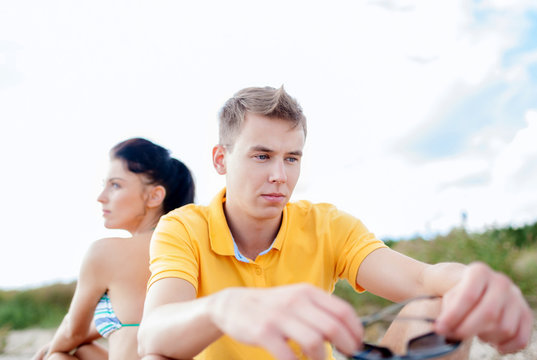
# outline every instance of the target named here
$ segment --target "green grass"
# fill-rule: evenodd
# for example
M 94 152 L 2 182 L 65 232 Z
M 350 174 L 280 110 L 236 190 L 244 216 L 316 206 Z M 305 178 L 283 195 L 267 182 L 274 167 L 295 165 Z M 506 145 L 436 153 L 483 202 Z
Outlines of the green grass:
M 17 291 L 0 291 L 0 329 L 11 329 L 15 330 L 33 327 L 52 328 L 58 326 L 67 310 L 73 295 L 75 287 L 75 282 L 68 284 L 56 284 L 39 288 Z

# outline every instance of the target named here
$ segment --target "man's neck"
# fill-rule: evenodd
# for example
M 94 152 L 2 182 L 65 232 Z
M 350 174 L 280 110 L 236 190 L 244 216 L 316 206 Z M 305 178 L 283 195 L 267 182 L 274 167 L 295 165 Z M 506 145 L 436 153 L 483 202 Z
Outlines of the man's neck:
M 281 222 L 281 217 L 270 219 L 256 219 L 244 214 L 236 214 L 232 211 L 228 211 L 224 203 L 224 211 L 228 225 L 234 240 L 242 255 L 250 259 L 255 260 L 260 253 L 270 247 L 274 240 L 280 228 Z

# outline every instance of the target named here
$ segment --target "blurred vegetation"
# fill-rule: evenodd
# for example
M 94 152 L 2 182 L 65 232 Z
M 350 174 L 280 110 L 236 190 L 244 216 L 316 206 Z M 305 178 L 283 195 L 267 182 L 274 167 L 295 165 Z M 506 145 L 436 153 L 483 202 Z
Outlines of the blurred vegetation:
M 56 284 L 33 289 L 23 290 L 0 291 L 0 329 L 6 329 L 17 330 L 31 327 L 52 328 L 58 326 L 66 313 L 73 295 L 76 284 L 77 283 L 73 282 L 69 284 Z
M 385 240 L 386 244 L 396 250 L 407 255 L 429 263 L 444 261 L 454 261 L 464 263 L 483 261 L 495 269 L 505 273 L 516 282 L 533 308 L 537 308 L 537 223 L 520 227 L 492 228 L 480 233 L 469 233 L 461 228 L 453 229 L 448 235 L 441 235 L 429 240 L 418 238 L 397 241 Z M 0 291 L 0 332 L 31 327 L 52 328 L 58 326 L 68 309 L 76 285 L 74 282 L 69 284 L 57 284 L 34 289 L 22 290 Z M 369 293 L 357 294 L 346 281 L 339 281 L 334 293 L 352 303 L 360 316 L 373 312 L 378 308 L 390 303 Z
M 519 286 L 527 300 L 533 308 L 537 308 L 537 221 L 536 223 L 516 228 L 510 226 L 505 228 L 492 228 L 480 233 L 468 233 L 464 228 L 455 228 L 446 235 L 440 235 L 430 240 L 425 240 L 419 237 L 408 240 L 384 240 L 387 245 L 399 252 L 428 263 L 435 263 L 449 261 L 458 262 L 466 264 L 476 261 L 482 261 L 498 271 L 505 273 Z M 368 293 L 360 294 L 355 293 L 346 281 L 339 281 L 334 292 L 354 305 L 359 315 L 364 315 L 390 303 L 385 300 Z

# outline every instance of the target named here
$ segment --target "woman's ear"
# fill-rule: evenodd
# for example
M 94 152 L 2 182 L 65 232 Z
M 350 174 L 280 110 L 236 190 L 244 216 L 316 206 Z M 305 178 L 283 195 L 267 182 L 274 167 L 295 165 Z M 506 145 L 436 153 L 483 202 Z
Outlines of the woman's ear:
M 163 202 L 166 195 L 166 192 L 165 188 L 161 185 L 160 185 L 153 186 L 148 195 L 147 204 L 148 207 L 153 208 L 161 206 Z
M 225 157 L 225 153 L 226 151 L 223 145 L 217 145 L 213 147 L 213 153 L 212 151 L 213 159 L 213 165 L 219 175 L 223 175 L 226 174 Z

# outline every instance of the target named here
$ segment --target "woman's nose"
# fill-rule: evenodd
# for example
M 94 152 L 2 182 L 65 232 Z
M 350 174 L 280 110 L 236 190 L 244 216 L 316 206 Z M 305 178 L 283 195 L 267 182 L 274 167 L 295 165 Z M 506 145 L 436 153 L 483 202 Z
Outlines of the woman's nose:
M 98 196 L 97 201 L 101 203 L 105 203 L 107 200 L 107 198 L 105 194 L 106 189 L 102 189 L 104 190 L 102 191 L 101 192 Z

